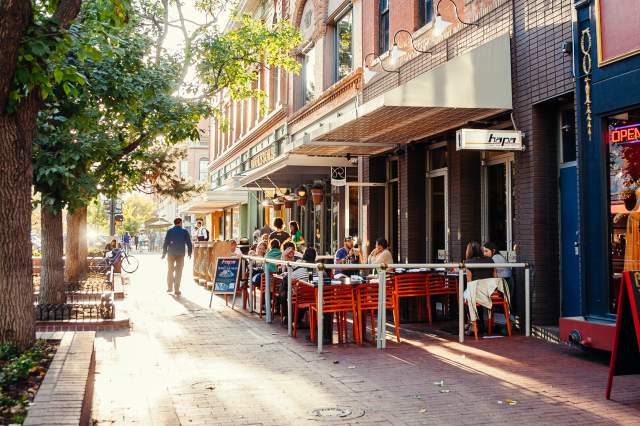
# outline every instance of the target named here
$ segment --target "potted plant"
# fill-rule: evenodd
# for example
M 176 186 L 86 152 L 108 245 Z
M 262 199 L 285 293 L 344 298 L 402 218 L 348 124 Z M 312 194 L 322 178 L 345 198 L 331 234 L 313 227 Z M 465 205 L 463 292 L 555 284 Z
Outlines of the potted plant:
M 305 186 L 304 185 L 300 185 L 296 190 L 297 200 L 297 205 L 303 207 L 306 205 L 307 201 L 307 190 Z
M 324 187 L 321 183 L 317 183 L 312 186 L 311 190 L 312 200 L 313 204 L 317 204 L 316 205 L 321 203 L 324 195 Z

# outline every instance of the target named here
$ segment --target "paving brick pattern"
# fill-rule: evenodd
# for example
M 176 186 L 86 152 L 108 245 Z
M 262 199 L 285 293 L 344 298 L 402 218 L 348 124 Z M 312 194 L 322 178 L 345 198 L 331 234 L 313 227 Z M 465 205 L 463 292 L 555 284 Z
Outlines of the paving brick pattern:
M 93 345 L 95 332 L 66 332 L 44 333 L 38 335 L 39 338 L 61 340 L 55 356 L 39 389 L 33 405 L 29 410 L 24 425 L 28 426 L 71 425 L 86 424 L 88 421 L 91 396 L 91 385 L 88 380 L 90 376 L 92 367 Z
M 306 330 L 301 330 L 297 339 L 286 337 L 286 330 L 279 325 L 269 325 L 242 311 L 233 311 L 215 297 L 213 309 L 208 309 L 209 296 L 205 290 L 192 284 L 186 264 L 182 298 L 178 299 L 164 293 L 164 267 L 156 257 L 142 256 L 141 266 L 127 290 L 133 327 L 130 331 L 98 332 L 96 340 L 96 375 L 93 417 L 98 425 L 127 424 L 159 425 L 226 424 L 251 424 L 274 425 L 319 423 L 308 418 L 312 409 L 338 405 L 365 411 L 363 416 L 328 423 L 345 424 L 589 424 L 637 424 L 640 406 L 640 376 L 618 377 L 614 383 L 613 401 L 604 400 L 607 366 L 561 346 L 521 337 L 485 340 L 461 344 L 424 332 L 422 325 L 405 326 L 402 344 L 390 341 L 385 352 L 370 346 L 333 345 L 322 355 L 315 354 L 315 347 L 305 340 Z M 498 402 L 508 399 L 517 401 L 516 406 Z M 434 384 L 443 380 L 443 387 Z

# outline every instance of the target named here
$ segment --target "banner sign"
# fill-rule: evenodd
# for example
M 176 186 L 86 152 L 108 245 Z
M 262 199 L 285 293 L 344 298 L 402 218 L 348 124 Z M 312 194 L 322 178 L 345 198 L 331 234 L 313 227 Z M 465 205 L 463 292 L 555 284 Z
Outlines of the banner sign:
M 606 394 L 606 398 L 610 400 L 613 376 L 622 375 L 640 374 L 640 271 L 624 271 L 617 304 L 617 313 L 615 335 L 610 364 Z
M 331 167 L 331 184 L 334 186 L 338 186 L 338 187 L 347 185 L 346 184 L 346 167 Z
M 476 150 L 499 151 L 523 151 L 524 149 L 522 132 L 511 130 L 470 129 L 461 129 L 456 132 L 456 150 Z

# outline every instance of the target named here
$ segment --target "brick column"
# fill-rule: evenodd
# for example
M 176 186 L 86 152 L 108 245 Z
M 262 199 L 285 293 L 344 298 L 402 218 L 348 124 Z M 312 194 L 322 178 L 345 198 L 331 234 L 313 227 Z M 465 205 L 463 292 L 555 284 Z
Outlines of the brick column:
M 475 240 L 480 241 L 481 237 L 481 172 L 480 153 L 472 151 L 456 151 L 453 141 L 448 144 L 449 160 L 448 174 L 449 178 L 448 187 L 449 203 L 448 207 L 449 217 L 449 256 L 450 260 L 456 262 L 464 259 L 466 246 L 469 241 Z

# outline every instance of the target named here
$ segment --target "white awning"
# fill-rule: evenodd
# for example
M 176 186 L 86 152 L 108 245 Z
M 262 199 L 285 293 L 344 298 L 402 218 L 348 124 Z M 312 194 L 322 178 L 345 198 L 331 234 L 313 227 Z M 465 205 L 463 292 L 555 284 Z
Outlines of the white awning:
M 364 150 L 372 154 L 389 149 L 395 144 L 403 144 L 460 127 L 471 121 L 479 121 L 512 109 L 511 64 L 510 37 L 505 34 L 416 77 L 397 87 L 361 105 L 356 104 L 327 118 L 322 126 L 305 135 L 305 140 L 291 151 L 300 154 L 341 155 Z
M 180 213 L 208 213 L 228 207 L 249 202 L 248 201 L 248 195 L 246 191 L 209 191 L 204 194 L 191 200 L 181 206 Z

